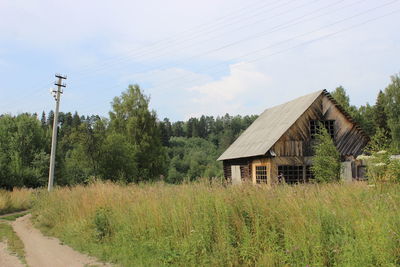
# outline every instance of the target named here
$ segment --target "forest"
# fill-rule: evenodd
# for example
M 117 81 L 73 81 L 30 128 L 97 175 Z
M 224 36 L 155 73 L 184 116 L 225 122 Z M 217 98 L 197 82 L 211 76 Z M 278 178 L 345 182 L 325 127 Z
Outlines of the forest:
M 107 180 L 125 183 L 162 180 L 168 183 L 180 183 L 184 181 L 192 181 L 200 177 L 213 178 L 222 176 L 221 163 L 216 161 L 219 155 L 256 119 L 258 115 L 244 116 L 238 115 L 234 116 L 227 114 L 223 116 L 203 116 L 182 121 L 171 122 L 168 118 L 159 119 L 155 111 L 149 109 L 150 98 L 146 96 L 138 85 L 130 85 L 127 89 L 114 99 L 108 118 L 97 115 L 85 116 L 76 112 L 60 112 L 56 162 L 55 184 L 62 185 L 84 184 L 94 180 Z M 52 110 L 48 113 L 36 114 L 23 113 L 17 115 L 7 114 L 0 114 L 0 187 L 8 189 L 15 187 L 40 187 L 46 185 L 48 177 L 49 159 L 54 114 Z M 361 126 L 372 137 L 367 151 L 386 149 L 393 154 L 400 153 L 400 74 L 391 76 L 391 82 L 382 90 L 377 89 L 375 103 L 358 106 L 352 105 L 345 88 L 340 86 L 331 92 L 332 96 Z

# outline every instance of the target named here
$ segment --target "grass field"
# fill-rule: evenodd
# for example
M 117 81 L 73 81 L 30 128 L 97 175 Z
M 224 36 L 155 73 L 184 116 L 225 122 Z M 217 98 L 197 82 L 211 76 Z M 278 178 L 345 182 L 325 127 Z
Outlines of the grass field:
M 33 190 L 27 189 L 15 189 L 11 192 L 3 190 L 0 189 L 0 215 L 9 213 L 13 212 L 26 210 L 30 208 L 32 204 Z
M 47 233 L 58 237 L 64 242 L 81 251 L 87 252 L 105 260 L 119 263 L 123 266 L 153 266 L 158 265 L 201 266 L 398 266 L 400 262 L 400 185 L 374 188 L 362 183 L 317 185 L 287 186 L 272 188 L 253 186 L 232 186 L 210 185 L 203 183 L 172 186 L 163 184 L 122 186 L 110 183 L 97 183 L 92 185 L 57 189 L 51 194 L 44 193 L 39 196 L 34 206 L 34 217 L 37 225 Z

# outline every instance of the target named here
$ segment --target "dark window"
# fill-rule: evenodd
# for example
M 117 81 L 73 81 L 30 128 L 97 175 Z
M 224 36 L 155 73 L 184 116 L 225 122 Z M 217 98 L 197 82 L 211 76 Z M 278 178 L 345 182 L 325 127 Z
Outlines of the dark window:
M 316 120 L 311 120 L 310 123 L 310 128 L 311 138 L 314 139 L 316 134 L 320 133 L 319 132 L 319 129 L 320 123 L 325 126 L 325 127 L 332 138 L 333 140 L 334 138 L 335 132 L 334 125 L 335 121 L 333 120 L 322 120 L 324 121 Z
M 311 138 L 314 139 L 316 134 L 318 133 L 319 125 L 319 121 L 315 120 L 311 120 L 310 122 L 310 126 Z
M 304 182 L 303 175 L 303 166 L 279 165 L 281 166 L 278 166 L 278 173 L 279 175 L 282 174 L 285 181 L 285 182 L 289 184 L 300 183 Z
M 258 184 L 263 183 L 267 183 L 267 167 L 265 166 L 256 166 L 256 181 Z
M 306 166 L 306 175 L 305 179 L 306 177 L 306 182 L 307 182 L 314 179 L 314 175 L 311 169 L 311 166 Z

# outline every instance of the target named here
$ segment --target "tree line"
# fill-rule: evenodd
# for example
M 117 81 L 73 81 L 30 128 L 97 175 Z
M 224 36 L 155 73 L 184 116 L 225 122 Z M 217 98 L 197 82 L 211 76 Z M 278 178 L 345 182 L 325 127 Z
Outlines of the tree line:
M 55 184 L 60 185 L 70 185 L 88 182 L 93 179 L 99 179 L 126 182 L 135 182 L 161 180 L 171 183 L 179 183 L 185 180 L 193 180 L 199 177 L 222 177 L 222 166 L 216 159 L 257 117 L 256 115 L 246 116 L 203 116 L 182 121 L 171 122 L 168 118 L 159 120 L 155 111 L 149 109 L 149 98 L 142 91 L 138 85 L 131 85 L 121 95 L 113 99 L 108 118 L 96 115 L 84 116 L 77 113 L 60 113 L 56 161 Z M 7 114 L 0 115 L 0 188 L 11 188 L 16 186 L 39 187 L 47 184 L 51 138 L 54 116 L 54 112 L 40 115 L 24 113 L 14 116 Z M 400 153 L 400 75 L 394 75 L 386 89 L 378 92 L 375 104 L 371 105 L 367 104 L 359 107 L 352 105 L 345 89 L 341 86 L 335 89 L 331 94 L 337 101 L 363 128 L 372 138 L 370 149 L 386 149 L 394 153 Z
M 59 114 L 58 135 L 56 158 L 55 183 L 59 185 L 70 185 L 88 182 L 92 179 L 100 179 L 125 182 L 137 182 L 163 179 L 167 182 L 178 183 L 185 179 L 192 180 L 198 177 L 222 177 L 222 166 L 216 160 L 219 154 L 237 138 L 239 134 L 251 124 L 257 116 L 231 116 L 227 114 L 222 117 L 203 116 L 185 121 L 170 122 L 167 118 L 161 121 L 157 119 L 156 112 L 149 109 L 149 99 L 142 91 L 138 85 L 130 85 L 126 91 L 112 100 L 112 109 L 107 118 L 96 115 L 84 116 L 69 112 Z M 11 188 L 16 186 L 39 187 L 47 184 L 49 165 L 49 160 L 54 113 L 51 111 L 40 115 L 24 113 L 14 116 L 7 114 L 0 115 L 0 187 Z

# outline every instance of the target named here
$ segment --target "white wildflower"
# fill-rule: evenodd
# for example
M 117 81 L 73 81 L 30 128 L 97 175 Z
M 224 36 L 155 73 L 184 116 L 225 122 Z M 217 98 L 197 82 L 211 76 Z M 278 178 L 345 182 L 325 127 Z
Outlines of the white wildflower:
M 365 154 L 358 156 L 357 159 L 360 160 L 366 160 L 372 158 L 372 156 L 364 155 Z
M 390 158 L 390 160 L 400 160 L 400 155 L 392 155 Z

